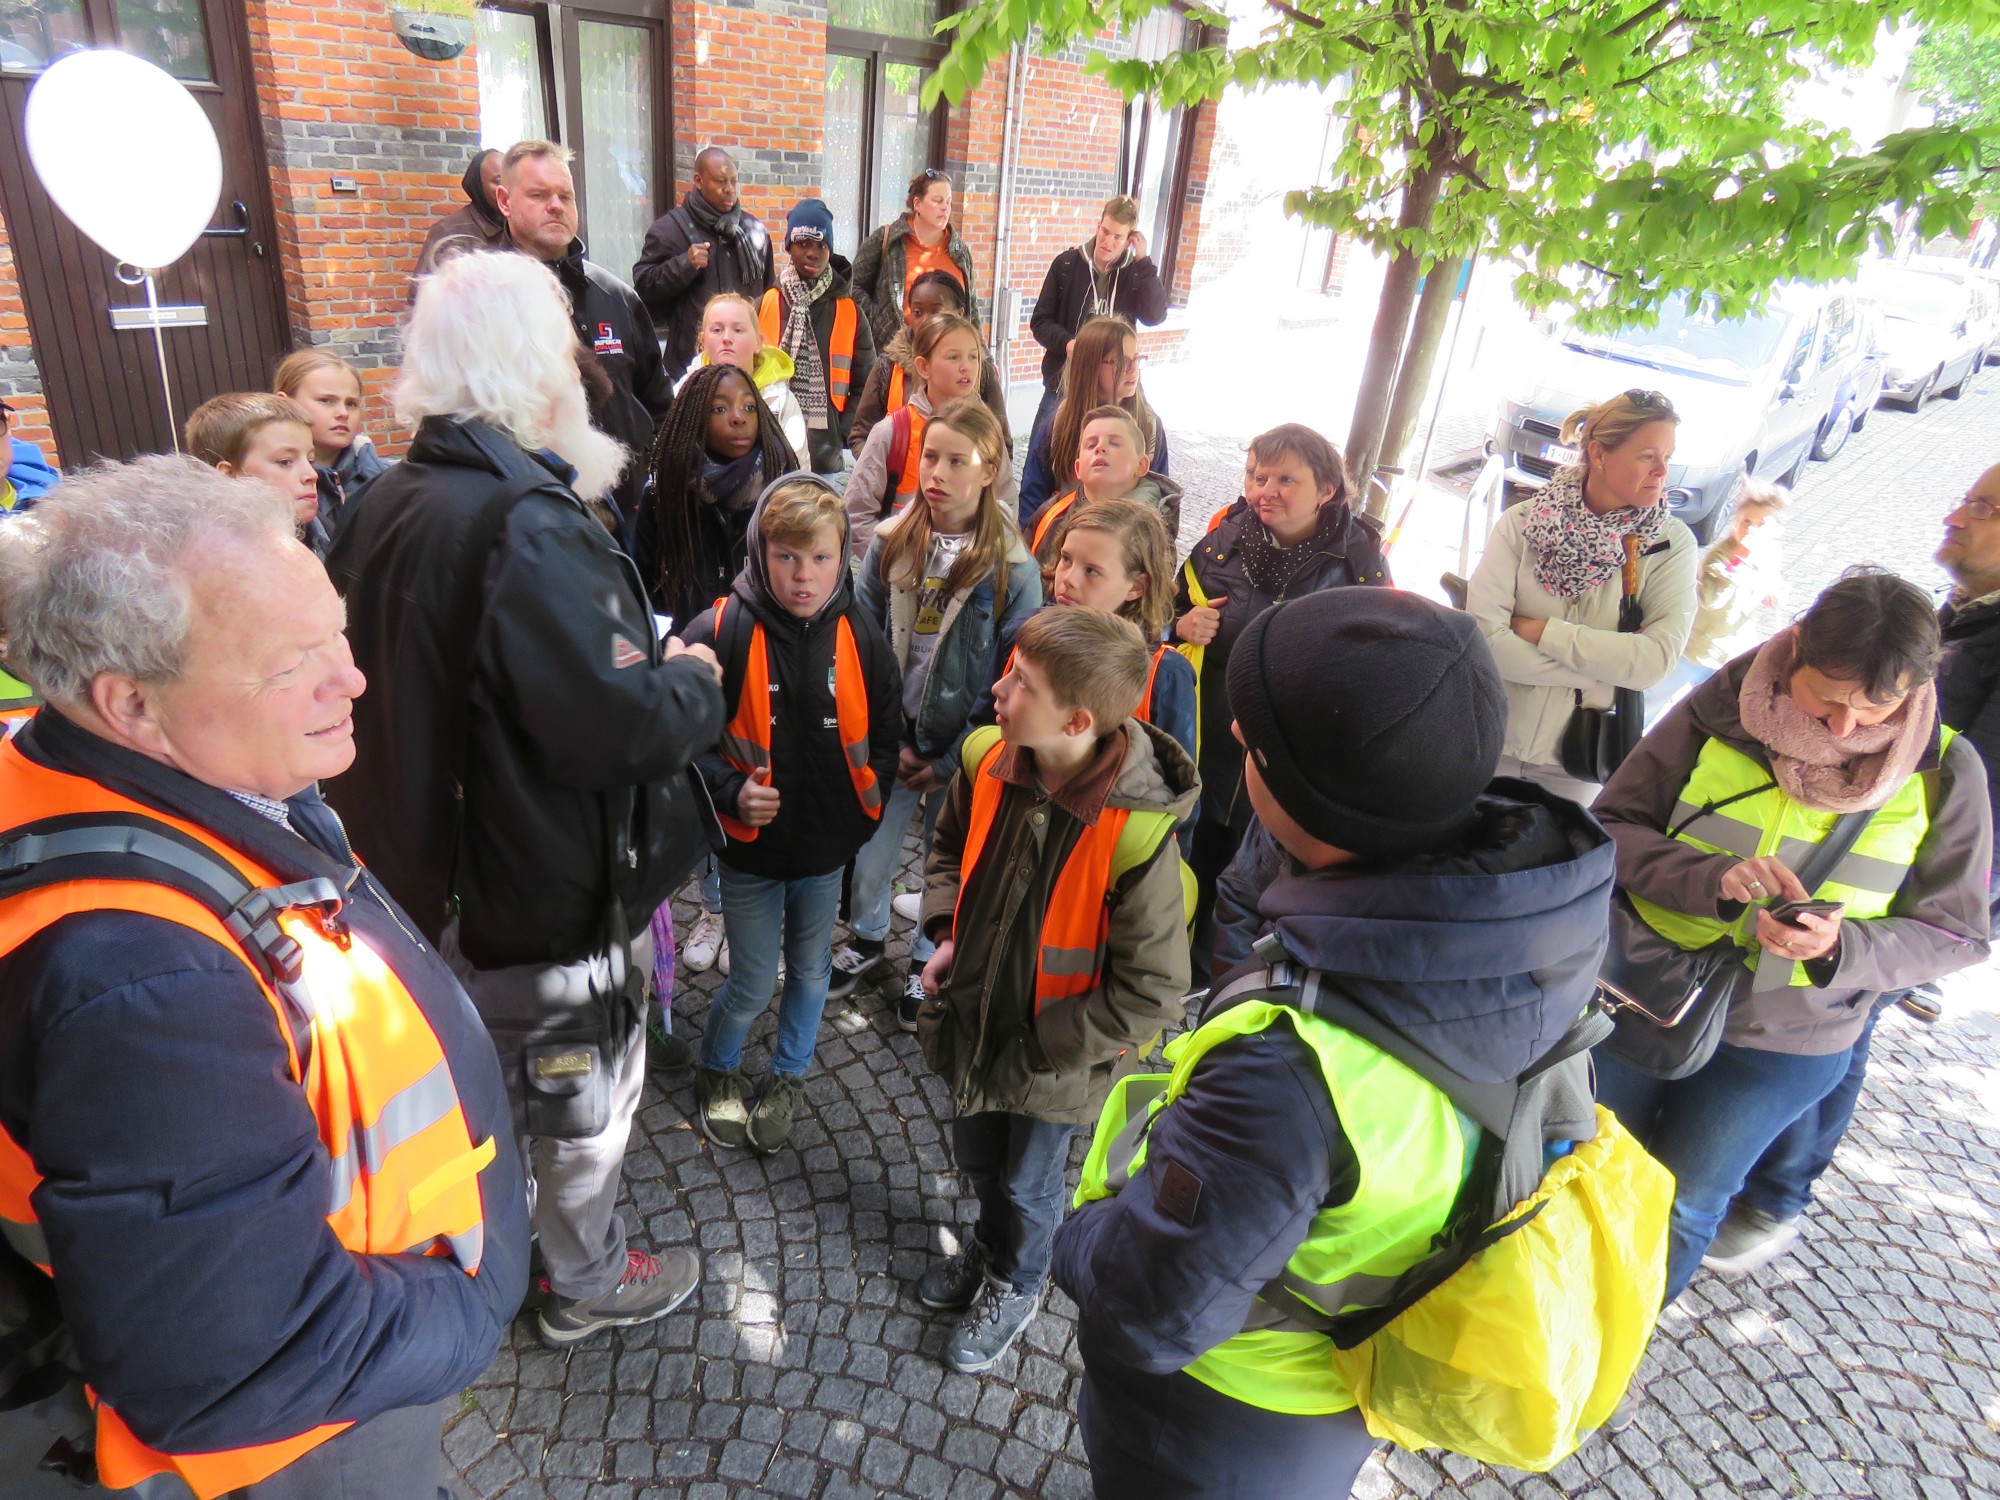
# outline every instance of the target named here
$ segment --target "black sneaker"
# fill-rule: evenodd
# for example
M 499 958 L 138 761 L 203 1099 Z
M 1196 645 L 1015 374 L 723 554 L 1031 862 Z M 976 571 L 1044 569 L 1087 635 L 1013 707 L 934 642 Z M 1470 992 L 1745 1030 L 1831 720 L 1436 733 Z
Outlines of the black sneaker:
M 831 956 L 831 975 L 827 995 L 830 1000 L 841 1000 L 851 996 L 865 978 L 884 962 L 885 943 L 853 937 L 849 942 L 836 946 Z
M 717 1145 L 730 1148 L 746 1147 L 749 1112 L 745 1099 L 747 1083 L 740 1071 L 721 1072 L 704 1068 L 697 1071 L 695 1083 L 700 1127 L 705 1135 Z
M 970 1375 L 984 1372 L 998 1362 L 1026 1328 L 1038 1309 L 1041 1291 L 1017 1292 L 1007 1284 L 986 1276 L 972 1302 L 949 1337 L 944 1350 L 944 1361 L 951 1369 Z
M 959 1312 L 968 1307 L 985 1281 L 989 1256 L 984 1246 L 975 1238 L 969 1238 L 958 1252 L 928 1269 L 917 1282 L 916 1295 L 922 1305 L 933 1310 Z
M 928 997 L 923 985 L 921 967 L 913 967 L 906 976 L 902 992 L 897 1005 L 897 1024 L 901 1030 L 912 1033 L 916 1031 L 919 1012 Z
M 1901 994 L 1895 1002 L 1905 1013 L 1922 1022 L 1933 1024 L 1942 1018 L 1944 1011 L 1942 991 L 1935 982 L 1927 982 Z
M 700 1281 L 700 1263 L 694 1252 L 684 1249 L 670 1250 L 660 1259 L 635 1249 L 629 1250 L 627 1270 L 618 1285 L 598 1298 L 573 1300 L 550 1294 L 537 1320 L 543 1342 L 553 1348 L 563 1348 L 606 1328 L 639 1325 L 665 1316 L 686 1300 Z
M 648 1063 L 651 1070 L 663 1080 L 681 1081 L 694 1069 L 696 1060 L 695 1051 L 689 1043 L 680 1037 L 665 1031 L 656 1010 L 648 1025 Z
M 774 1154 L 786 1145 L 793 1128 L 795 1116 L 803 1097 L 804 1079 L 798 1075 L 774 1075 L 750 1115 L 747 1126 L 747 1143 L 752 1150 L 763 1155 Z

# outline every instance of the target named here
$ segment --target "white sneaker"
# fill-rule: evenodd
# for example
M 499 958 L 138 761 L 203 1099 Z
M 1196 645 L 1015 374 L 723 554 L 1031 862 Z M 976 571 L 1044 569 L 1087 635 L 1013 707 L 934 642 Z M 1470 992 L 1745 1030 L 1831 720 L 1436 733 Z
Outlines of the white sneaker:
M 682 962 L 692 972 L 704 972 L 717 964 L 719 951 L 724 950 L 726 946 L 721 915 L 703 910 L 698 916 L 682 945 Z M 727 973 L 725 958 L 723 973 Z
M 729 945 L 725 937 L 717 952 L 716 967 L 721 976 L 728 977 L 731 971 Z
M 922 892 L 909 892 L 895 895 L 892 900 L 892 908 L 895 914 L 913 923 L 919 920 L 922 907 Z

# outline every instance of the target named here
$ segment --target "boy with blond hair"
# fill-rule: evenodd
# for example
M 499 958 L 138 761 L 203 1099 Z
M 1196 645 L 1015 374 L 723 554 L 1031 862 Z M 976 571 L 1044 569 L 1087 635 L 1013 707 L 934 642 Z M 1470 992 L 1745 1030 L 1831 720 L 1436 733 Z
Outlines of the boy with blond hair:
M 916 1292 L 926 1307 L 963 1313 L 945 1346 L 945 1363 L 966 1374 L 991 1368 L 1025 1329 L 1039 1304 L 1062 1207 L 1068 1136 L 1097 1113 L 1115 1076 L 1179 1017 L 1189 975 L 1182 870 L 1172 831 L 1199 795 L 1196 767 L 1170 736 L 1133 718 L 1150 666 L 1149 644 L 1132 623 L 1096 610 L 1053 607 L 1023 623 L 1011 667 L 995 688 L 997 724 L 969 735 L 933 841 L 921 919 L 939 945 L 923 976 L 929 997 L 917 1019 L 924 1055 L 952 1091 L 954 1160 L 980 1202 L 973 1238 L 922 1277 Z
M 195 457 L 227 476 L 257 478 L 279 490 L 291 501 L 300 539 L 323 560 L 330 541 L 318 518 L 319 498 L 311 419 L 304 409 L 288 396 L 263 391 L 221 394 L 201 404 L 189 417 L 184 432 L 185 447 Z

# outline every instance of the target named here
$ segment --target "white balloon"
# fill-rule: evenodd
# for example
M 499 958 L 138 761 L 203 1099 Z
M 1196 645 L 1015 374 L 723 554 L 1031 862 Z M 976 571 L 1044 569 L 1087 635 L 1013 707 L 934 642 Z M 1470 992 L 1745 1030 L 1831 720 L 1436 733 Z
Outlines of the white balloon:
M 120 50 L 87 50 L 69 54 L 44 71 L 30 91 L 25 110 L 26 145 L 33 166 L 52 199 L 83 233 L 118 259 L 149 271 L 165 267 L 184 255 L 212 219 L 221 191 L 222 167 L 217 138 L 208 117 L 186 87 L 158 66 Z

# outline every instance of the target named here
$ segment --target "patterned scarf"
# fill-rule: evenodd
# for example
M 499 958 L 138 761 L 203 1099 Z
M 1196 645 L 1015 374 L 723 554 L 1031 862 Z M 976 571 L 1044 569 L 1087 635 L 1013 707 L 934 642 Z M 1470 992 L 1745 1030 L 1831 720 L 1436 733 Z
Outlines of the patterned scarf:
M 827 369 L 810 321 L 810 306 L 830 290 L 834 274 L 830 263 L 811 284 L 805 283 L 788 261 L 778 267 L 778 283 L 788 311 L 779 344 L 794 359 L 795 373 L 791 386 L 805 416 L 808 430 L 825 430 L 829 424 L 829 402 Z
M 1588 593 L 1619 573 L 1623 564 L 1623 537 L 1632 533 L 1648 544 L 1662 533 L 1670 516 L 1663 503 L 1643 508 L 1622 508 L 1599 516 L 1583 501 L 1583 470 L 1579 465 L 1560 469 L 1530 506 L 1522 536 L 1534 550 L 1534 571 L 1539 585 L 1555 598 L 1572 598 Z
M 1857 728 L 1845 738 L 1835 738 L 1823 722 L 1806 713 L 1791 695 L 1797 627 L 1780 632 L 1760 648 L 1738 694 L 1742 727 L 1766 748 L 1775 779 L 1786 796 L 1809 807 L 1841 814 L 1881 807 L 1913 773 L 1930 742 L 1936 718 L 1936 684 L 1928 682 L 1911 692 L 1893 715 L 1881 724 Z
M 1280 546 L 1270 531 L 1258 520 L 1245 527 L 1236 548 L 1247 578 L 1258 592 L 1282 600 L 1293 579 L 1329 542 L 1344 537 L 1350 511 L 1345 501 L 1330 501 L 1320 506 L 1315 530 L 1304 539 L 1289 546 Z

